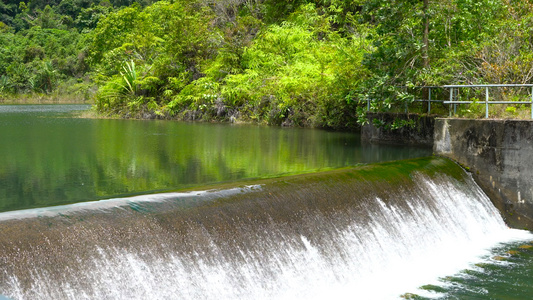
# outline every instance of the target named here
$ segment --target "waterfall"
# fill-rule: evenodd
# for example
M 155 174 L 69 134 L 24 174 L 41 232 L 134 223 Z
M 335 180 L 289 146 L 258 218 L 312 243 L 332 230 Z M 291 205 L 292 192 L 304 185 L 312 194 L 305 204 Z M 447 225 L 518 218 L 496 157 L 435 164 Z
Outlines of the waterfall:
M 158 194 L 39 209 L 0 213 L 0 293 L 12 299 L 396 299 L 406 292 L 417 293 L 419 287 L 466 268 L 498 243 L 532 238 L 528 232 L 509 229 L 494 206 L 473 180 L 456 165 L 444 159 L 432 158 L 258 181 L 202 191 Z

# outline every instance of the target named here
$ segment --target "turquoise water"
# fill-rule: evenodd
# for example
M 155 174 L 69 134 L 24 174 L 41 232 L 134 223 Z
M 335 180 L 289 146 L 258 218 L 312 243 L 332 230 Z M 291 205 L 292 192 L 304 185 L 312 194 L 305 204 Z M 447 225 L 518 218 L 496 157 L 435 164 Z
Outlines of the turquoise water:
M 12 105 L 0 107 L 0 198 L 0 211 L 5 211 L 103 199 L 112 197 L 176 189 L 244 179 L 302 173 L 374 162 L 411 158 L 431 155 L 431 149 L 407 147 L 380 147 L 361 144 L 359 134 L 307 129 L 287 129 L 275 127 L 154 121 L 93 119 L 72 118 L 70 112 L 89 108 L 82 105 Z

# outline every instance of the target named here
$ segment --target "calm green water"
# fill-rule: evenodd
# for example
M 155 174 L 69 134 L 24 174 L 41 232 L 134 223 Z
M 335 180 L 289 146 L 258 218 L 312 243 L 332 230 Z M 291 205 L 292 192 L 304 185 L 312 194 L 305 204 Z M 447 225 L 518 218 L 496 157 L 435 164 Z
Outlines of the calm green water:
M 87 106 L 65 105 L 48 105 L 44 106 L 0 106 L 0 211 L 14 210 L 102 199 L 124 195 L 182 188 L 241 179 L 293 174 L 381 161 L 404 159 L 431 155 L 431 149 L 423 148 L 362 146 L 358 134 L 305 129 L 288 129 L 256 126 L 186 123 L 158 121 L 81 119 L 71 117 L 72 111 L 87 109 Z

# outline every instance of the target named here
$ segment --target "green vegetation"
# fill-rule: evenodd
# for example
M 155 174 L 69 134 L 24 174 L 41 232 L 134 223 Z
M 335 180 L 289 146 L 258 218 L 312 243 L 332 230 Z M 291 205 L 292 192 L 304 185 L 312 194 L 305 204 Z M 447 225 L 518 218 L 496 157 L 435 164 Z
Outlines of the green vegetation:
M 0 100 L 23 98 L 55 98 L 94 102 L 97 113 L 110 116 L 196 120 L 244 121 L 282 125 L 342 128 L 357 126 L 369 104 L 372 111 L 427 111 L 421 106 L 416 106 L 413 99 L 427 97 L 427 90 L 413 88 L 417 86 L 453 84 L 533 83 L 533 1 L 499 0 L 450 0 L 440 1 L 418 0 L 299 0 L 285 1 L 263 0 L 207 0 L 140 1 L 122 0 L 94 2 L 87 0 L 65 0 L 20 2 L 4 0 L 0 4 Z M 504 106 L 493 111 L 500 116 L 521 117 L 520 106 Z M 519 99 L 528 91 L 502 90 L 493 95 L 499 99 Z M 467 116 L 479 116 L 479 109 L 475 106 L 460 107 L 457 114 Z M 446 92 L 433 93 L 433 98 L 447 99 Z M 447 113 L 447 108 L 435 105 L 436 112 Z M 482 99 L 482 94 L 471 96 Z

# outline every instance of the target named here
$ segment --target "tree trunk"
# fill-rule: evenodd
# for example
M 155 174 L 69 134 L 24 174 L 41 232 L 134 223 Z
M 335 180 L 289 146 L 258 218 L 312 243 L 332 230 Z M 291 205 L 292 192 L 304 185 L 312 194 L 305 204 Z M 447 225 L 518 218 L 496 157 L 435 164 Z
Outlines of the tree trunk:
M 423 15 L 424 19 L 423 40 L 422 57 L 423 61 L 423 67 L 426 71 L 429 67 L 429 19 L 428 12 L 429 0 L 423 0 Z M 426 88 L 422 88 L 422 99 L 428 99 L 429 95 L 429 90 Z M 425 112 L 428 107 L 428 102 L 423 102 L 423 108 Z M 426 83 L 423 84 L 426 85 Z
M 423 0 L 423 8 L 424 22 L 423 43 L 422 55 L 423 59 L 423 66 L 426 70 L 429 66 L 429 18 L 428 14 L 429 0 Z

